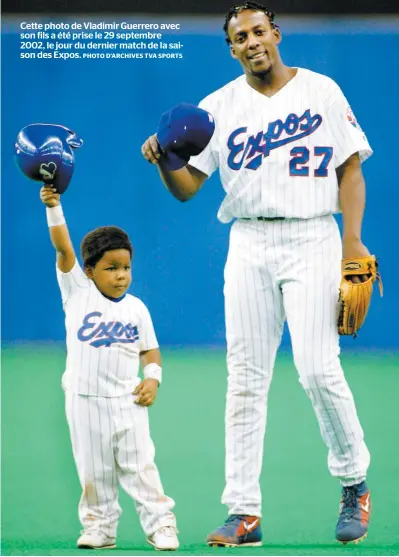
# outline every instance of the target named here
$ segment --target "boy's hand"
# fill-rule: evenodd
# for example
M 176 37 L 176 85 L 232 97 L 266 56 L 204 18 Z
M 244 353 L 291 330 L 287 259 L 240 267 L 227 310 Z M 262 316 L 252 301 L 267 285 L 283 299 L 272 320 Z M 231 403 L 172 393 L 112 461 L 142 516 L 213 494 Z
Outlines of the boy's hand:
M 60 194 L 58 194 L 56 189 L 51 185 L 45 185 L 41 188 L 40 193 L 40 198 L 43 203 L 48 207 L 55 207 L 59 205 L 60 203 Z
M 154 403 L 157 393 L 159 384 L 156 379 L 144 379 L 136 388 L 132 395 L 137 395 L 137 399 L 135 403 L 141 406 L 150 406 Z

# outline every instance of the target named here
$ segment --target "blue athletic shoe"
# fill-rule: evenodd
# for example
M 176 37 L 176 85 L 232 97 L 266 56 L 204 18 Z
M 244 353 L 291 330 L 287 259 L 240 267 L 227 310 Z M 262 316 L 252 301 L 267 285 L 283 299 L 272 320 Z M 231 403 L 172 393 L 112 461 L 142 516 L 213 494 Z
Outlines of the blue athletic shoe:
M 351 542 L 356 543 L 360 542 L 367 534 L 369 524 L 371 509 L 371 500 L 370 493 L 364 480 L 361 484 L 348 487 L 343 487 L 342 491 L 340 511 L 339 517 L 336 529 L 336 539 L 341 543 L 346 544 Z
M 260 520 L 257 516 L 239 515 L 230 515 L 223 525 L 207 536 L 207 544 L 211 546 L 239 547 L 252 546 L 261 546 L 261 542 L 262 536 L 260 524 Z

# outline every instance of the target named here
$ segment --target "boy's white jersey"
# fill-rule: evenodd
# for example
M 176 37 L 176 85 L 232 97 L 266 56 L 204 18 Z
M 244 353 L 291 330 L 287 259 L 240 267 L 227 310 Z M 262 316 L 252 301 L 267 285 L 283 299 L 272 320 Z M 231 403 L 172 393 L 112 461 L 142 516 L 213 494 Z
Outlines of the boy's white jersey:
M 74 268 L 68 273 L 63 273 L 57 268 L 57 277 L 61 291 L 63 306 L 65 313 L 67 356 L 66 368 L 62 381 L 63 388 L 73 393 L 106 397 L 120 396 L 132 392 L 139 383 L 139 352 L 157 348 L 158 344 L 149 312 L 144 303 L 134 296 L 127 294 L 117 301 L 107 298 L 98 290 L 93 281 L 86 277 L 76 260 Z
M 234 218 L 263 217 L 310 218 L 339 212 L 338 185 L 335 169 L 358 151 L 362 162 L 372 154 L 370 146 L 339 86 L 331 78 L 299 67 L 296 75 L 280 90 L 271 97 L 259 93 L 248 84 L 244 75 L 206 97 L 198 106 L 211 113 L 215 121 L 215 132 L 208 146 L 200 155 L 190 158 L 189 164 L 210 176 L 219 166 L 221 179 L 226 195 L 217 214 L 221 222 L 228 222 Z

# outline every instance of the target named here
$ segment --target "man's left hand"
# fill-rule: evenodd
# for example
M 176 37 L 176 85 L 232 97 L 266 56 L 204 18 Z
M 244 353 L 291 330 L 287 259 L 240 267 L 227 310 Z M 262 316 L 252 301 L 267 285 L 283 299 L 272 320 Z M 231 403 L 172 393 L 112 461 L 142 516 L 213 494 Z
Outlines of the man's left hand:
M 370 253 L 366 246 L 358 239 L 347 239 L 343 238 L 343 259 L 355 259 L 369 256 Z M 369 278 L 368 275 L 353 275 L 351 278 L 352 282 L 356 284 L 364 282 Z

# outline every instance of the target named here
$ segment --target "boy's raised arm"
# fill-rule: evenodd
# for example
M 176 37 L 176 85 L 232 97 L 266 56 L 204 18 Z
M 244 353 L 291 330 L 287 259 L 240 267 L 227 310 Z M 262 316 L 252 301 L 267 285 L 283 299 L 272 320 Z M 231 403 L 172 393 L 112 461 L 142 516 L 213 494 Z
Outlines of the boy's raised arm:
M 57 265 L 61 272 L 66 273 L 70 272 L 74 266 L 76 261 L 76 257 L 69 233 L 63 213 L 60 201 L 60 194 L 57 193 L 56 189 L 50 186 L 43 186 L 40 191 L 40 199 L 46 207 L 47 222 L 48 222 L 50 237 L 57 254 Z

